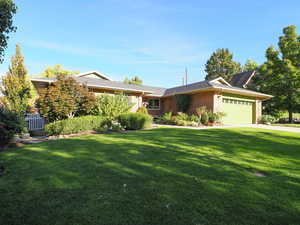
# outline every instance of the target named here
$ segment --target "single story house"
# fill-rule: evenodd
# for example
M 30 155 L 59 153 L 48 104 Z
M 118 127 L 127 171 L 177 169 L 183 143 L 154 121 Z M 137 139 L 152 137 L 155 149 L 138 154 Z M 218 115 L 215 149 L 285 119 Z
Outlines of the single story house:
M 86 84 L 91 92 L 97 93 L 111 93 L 122 92 L 129 96 L 130 101 L 134 104 L 133 111 L 135 111 L 141 106 L 146 105 L 150 114 L 154 116 L 159 116 L 166 112 L 177 113 L 175 96 L 181 94 L 186 94 L 190 95 L 190 105 L 187 113 L 193 113 L 199 106 L 205 106 L 213 112 L 223 112 L 227 115 L 223 119 L 224 124 L 254 124 L 258 122 L 262 113 L 262 101 L 267 100 L 273 96 L 233 86 L 222 78 L 207 80 L 171 88 L 164 88 L 141 85 L 128 84 L 121 82 L 113 81 L 108 77 L 96 71 L 90 71 L 92 72 L 83 73 L 73 76 L 76 81 L 83 84 Z M 36 89 L 45 88 L 57 79 L 54 78 L 32 78 L 31 80 Z

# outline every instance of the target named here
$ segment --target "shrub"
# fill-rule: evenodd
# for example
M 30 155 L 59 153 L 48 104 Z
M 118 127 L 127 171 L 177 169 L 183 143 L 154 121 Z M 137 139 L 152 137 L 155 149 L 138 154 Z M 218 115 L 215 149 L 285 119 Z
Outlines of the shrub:
M 148 114 L 148 111 L 146 107 L 144 106 L 140 107 L 139 107 L 137 111 L 137 112 L 145 114 Z
M 168 125 L 174 124 L 174 122 L 172 118 L 172 112 L 167 112 L 162 115 L 164 116 L 162 116 L 159 118 L 158 118 L 157 122 L 161 124 L 170 124 Z
M 103 126 L 104 119 L 98 116 L 93 116 L 89 115 L 91 116 L 84 116 L 67 119 L 53 122 L 48 124 L 45 126 L 45 130 L 48 135 L 63 135 L 77 133 L 90 130 L 100 130 L 104 125 Z
M 217 114 L 210 111 L 207 113 L 208 117 L 208 121 L 212 123 L 219 121 L 218 120 L 218 115 Z
M 102 94 L 98 96 L 97 97 L 97 103 L 95 111 L 95 115 L 99 115 L 100 117 L 104 117 L 112 121 L 116 119 L 121 114 L 129 112 L 132 106 L 128 101 L 128 97 L 123 94 L 116 94 L 112 95 L 108 94 Z
M 200 119 L 203 113 L 204 115 L 204 113 L 208 111 L 207 110 L 206 106 L 203 106 L 196 108 L 196 114 L 197 114 Z
M 81 85 L 73 78 L 69 76 L 59 75 L 57 77 L 57 81 L 51 84 L 48 88 L 41 91 L 40 96 L 37 101 L 37 106 L 39 109 L 40 113 L 46 120 L 50 122 L 74 117 L 75 116 L 79 116 L 91 114 L 94 108 L 96 103 L 96 99 L 94 93 L 90 93 L 85 85 Z
M 153 119 L 150 115 L 141 113 L 128 112 L 130 113 L 125 113 L 120 115 L 118 118 L 118 122 L 127 130 L 137 130 L 146 128 L 151 126 Z
M 189 119 L 190 121 L 194 122 L 199 123 L 199 117 L 195 115 L 191 115 Z
M 270 123 L 270 124 L 275 122 L 276 120 L 277 119 L 273 116 L 269 115 L 262 115 L 261 119 L 261 123 L 266 124 Z
M 224 116 L 225 118 L 226 114 L 227 113 L 222 112 L 218 112 L 216 113 L 217 121 L 215 122 L 220 122 L 221 123 Z
M 207 124 L 209 121 L 209 117 L 207 112 L 206 112 L 202 114 L 201 119 L 201 123 L 203 124 Z
M 5 144 L 9 142 L 12 138 L 15 135 L 20 133 L 24 130 L 25 124 L 23 120 L 18 114 L 7 110 L 3 108 L 0 108 L 0 142 L 1 144 Z

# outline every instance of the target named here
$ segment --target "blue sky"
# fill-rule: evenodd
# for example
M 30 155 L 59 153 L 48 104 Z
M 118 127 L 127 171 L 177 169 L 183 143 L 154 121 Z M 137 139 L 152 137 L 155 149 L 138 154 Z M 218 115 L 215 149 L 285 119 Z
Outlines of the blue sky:
M 46 0 L 42 1 L 30 0 L 16 0 L 19 9 L 15 19 L 15 24 L 18 28 L 17 32 L 11 35 L 4 63 L 0 65 L 0 74 L 6 73 L 10 58 L 14 53 L 15 44 L 20 42 L 25 58 L 25 62 L 30 74 L 35 75 L 43 71 L 45 67 L 61 64 L 66 68 L 83 72 L 93 70 L 97 70 L 111 77 L 115 80 L 123 80 L 125 76 L 139 76 L 144 80 L 144 84 L 166 87 L 171 87 L 182 83 L 185 67 L 189 70 L 189 82 L 195 82 L 204 79 L 204 64 L 212 52 L 218 48 L 229 48 L 234 54 L 234 60 L 244 63 L 248 57 L 260 63 L 264 62 L 265 49 L 271 45 L 276 45 L 283 27 L 293 24 L 300 28 L 300 1 L 287 1 L 255 0 L 251 1 L 229 0 L 225 1 L 173 0 L 66 0 Z

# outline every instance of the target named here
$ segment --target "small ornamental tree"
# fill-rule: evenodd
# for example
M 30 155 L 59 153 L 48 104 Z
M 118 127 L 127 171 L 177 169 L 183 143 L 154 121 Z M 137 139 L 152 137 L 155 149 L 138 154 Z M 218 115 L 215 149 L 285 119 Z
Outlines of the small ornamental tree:
M 48 88 L 41 91 L 39 99 L 37 101 L 37 106 L 40 110 L 40 114 L 44 117 L 50 122 L 78 116 L 91 114 L 94 108 L 96 103 L 96 99 L 94 93 L 89 93 L 87 86 L 79 84 L 74 78 L 63 75 L 57 75 L 57 81 L 50 85 Z

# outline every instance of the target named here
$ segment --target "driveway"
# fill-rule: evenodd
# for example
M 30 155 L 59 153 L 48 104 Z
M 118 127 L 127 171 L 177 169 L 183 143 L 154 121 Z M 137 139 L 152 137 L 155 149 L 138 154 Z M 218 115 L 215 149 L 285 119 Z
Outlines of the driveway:
M 298 133 L 300 133 L 300 128 L 289 127 L 275 126 L 266 125 L 260 124 L 243 124 L 239 125 L 227 125 L 208 127 L 210 126 L 196 127 L 184 126 L 166 125 L 154 125 L 157 127 L 167 127 L 180 128 L 197 129 L 199 130 L 204 129 L 208 129 L 225 128 L 232 128 L 243 127 L 258 128 L 274 130 L 291 132 Z

